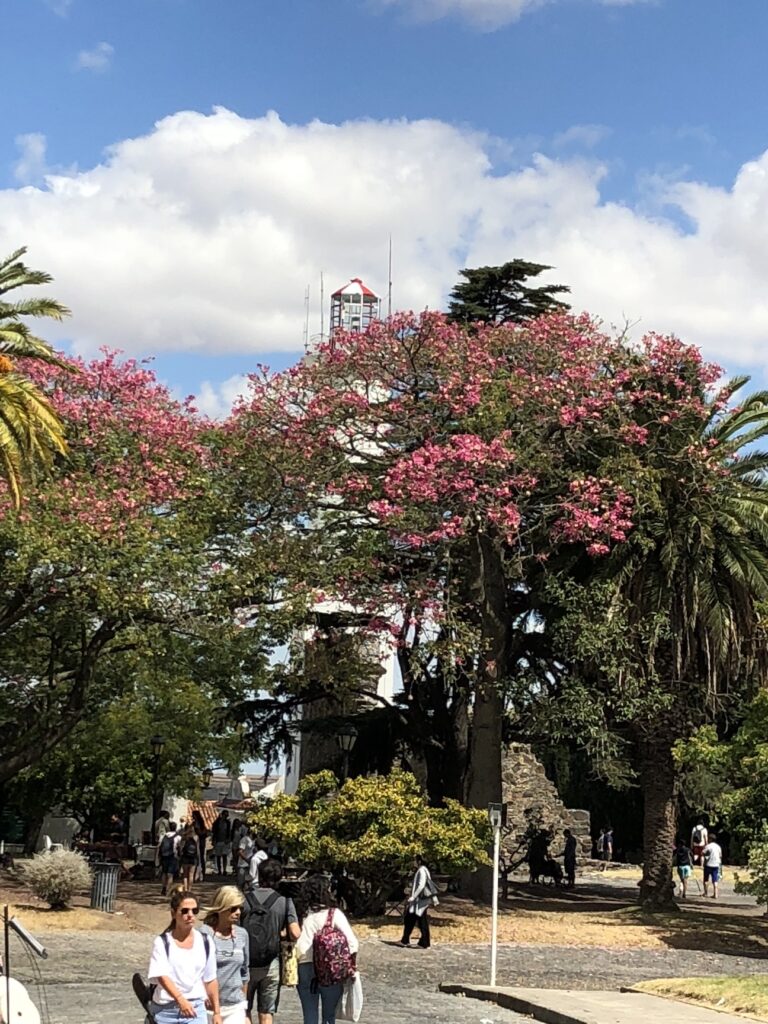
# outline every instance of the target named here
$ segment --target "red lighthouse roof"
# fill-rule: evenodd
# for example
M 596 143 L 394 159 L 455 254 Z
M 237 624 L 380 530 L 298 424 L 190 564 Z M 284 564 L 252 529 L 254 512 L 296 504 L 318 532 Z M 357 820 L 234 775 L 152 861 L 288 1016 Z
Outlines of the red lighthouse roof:
M 336 291 L 332 293 L 332 297 L 342 296 L 356 294 L 360 294 L 375 299 L 379 299 L 378 295 L 365 285 L 361 278 L 353 278 L 349 283 Z

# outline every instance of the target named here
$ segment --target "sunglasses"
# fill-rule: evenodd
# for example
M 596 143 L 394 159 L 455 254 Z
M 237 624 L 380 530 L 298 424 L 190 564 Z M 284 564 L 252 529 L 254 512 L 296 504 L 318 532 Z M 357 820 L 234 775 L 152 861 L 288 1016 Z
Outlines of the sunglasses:
M 197 916 L 199 913 L 199 906 L 194 908 L 181 908 L 180 912 L 185 915 L 192 915 Z
M 231 914 L 239 912 L 241 912 L 242 908 L 241 904 L 236 906 L 228 908 L 228 912 Z

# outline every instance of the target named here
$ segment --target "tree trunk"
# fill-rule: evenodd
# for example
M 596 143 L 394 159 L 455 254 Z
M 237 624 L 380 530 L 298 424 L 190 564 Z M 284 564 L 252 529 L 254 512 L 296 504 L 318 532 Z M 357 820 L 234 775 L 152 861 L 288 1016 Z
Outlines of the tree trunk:
M 640 886 L 640 902 L 643 907 L 650 910 L 670 909 L 675 907 L 672 873 L 677 824 L 678 782 L 672 755 L 672 742 L 662 729 L 661 734 L 642 738 L 639 742 L 641 765 L 640 779 L 644 802 L 643 842 L 644 854 L 643 874 Z
M 502 733 L 504 702 L 498 683 L 506 677 L 508 627 L 506 583 L 499 551 L 492 538 L 480 534 L 475 540 L 471 570 L 470 591 L 480 625 L 484 648 L 480 656 L 472 713 L 465 792 L 466 803 L 470 806 L 485 810 L 490 802 L 501 802 Z M 490 899 L 493 873 L 489 867 L 479 869 L 465 887 L 477 898 Z

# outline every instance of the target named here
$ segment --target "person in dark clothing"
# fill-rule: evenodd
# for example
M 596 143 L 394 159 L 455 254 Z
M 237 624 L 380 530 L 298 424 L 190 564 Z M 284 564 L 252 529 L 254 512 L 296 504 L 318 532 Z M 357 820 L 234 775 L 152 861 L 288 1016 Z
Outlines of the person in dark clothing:
M 216 870 L 219 875 L 225 876 L 231 841 L 231 825 L 229 819 L 229 814 L 228 810 L 222 810 L 214 821 L 211 831 Z
M 691 850 L 685 843 L 681 837 L 677 843 L 674 853 L 674 862 L 681 885 L 681 894 L 683 898 L 687 898 L 687 883 L 692 874 L 693 864 L 693 855 Z
M 576 838 L 568 828 L 564 830 L 565 843 L 563 855 L 564 859 L 564 867 L 566 878 L 567 887 L 574 887 L 575 881 L 577 846 Z

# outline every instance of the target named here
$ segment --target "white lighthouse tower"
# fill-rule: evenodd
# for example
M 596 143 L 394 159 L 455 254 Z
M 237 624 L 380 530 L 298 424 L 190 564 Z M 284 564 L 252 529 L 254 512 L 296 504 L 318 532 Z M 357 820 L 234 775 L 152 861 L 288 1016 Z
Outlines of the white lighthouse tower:
M 360 278 L 353 278 L 349 283 L 332 294 L 330 313 L 330 338 L 339 330 L 357 332 L 364 331 L 376 319 L 380 318 L 381 298 L 363 283 Z

